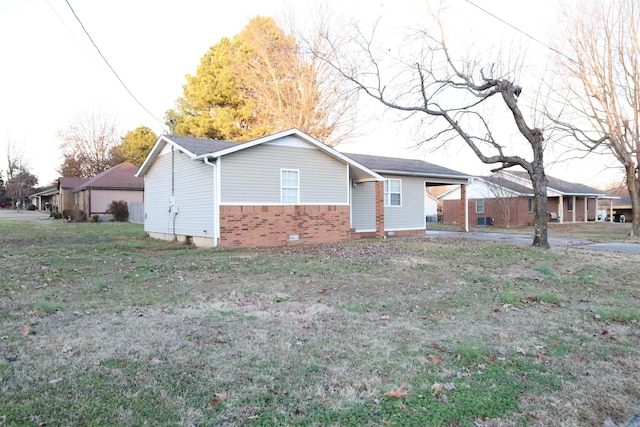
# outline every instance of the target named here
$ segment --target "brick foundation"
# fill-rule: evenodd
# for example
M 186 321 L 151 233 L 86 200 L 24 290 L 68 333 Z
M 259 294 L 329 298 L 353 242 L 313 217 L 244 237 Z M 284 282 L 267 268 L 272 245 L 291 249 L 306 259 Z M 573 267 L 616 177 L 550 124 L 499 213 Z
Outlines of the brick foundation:
M 298 205 L 294 206 L 220 206 L 220 247 L 256 247 L 279 246 L 295 244 L 313 244 L 335 242 L 350 239 L 350 215 L 349 206 L 333 206 Z

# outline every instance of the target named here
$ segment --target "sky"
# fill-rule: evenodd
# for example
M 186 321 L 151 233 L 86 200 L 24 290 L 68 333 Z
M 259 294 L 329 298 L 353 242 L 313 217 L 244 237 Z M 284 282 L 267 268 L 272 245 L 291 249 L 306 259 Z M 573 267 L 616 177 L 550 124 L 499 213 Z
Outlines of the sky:
M 8 143 L 19 147 L 41 186 L 50 185 L 58 176 L 56 170 L 62 161 L 57 133 L 71 124 L 75 117 L 94 111 L 116 116 L 123 134 L 140 126 L 147 126 L 157 134 L 169 133 L 163 123 L 165 112 L 174 107 L 176 99 L 181 97 L 186 74 L 194 74 L 202 56 L 223 37 L 233 38 L 256 15 L 278 17 L 294 6 L 297 16 L 303 16 L 306 9 L 318 4 L 319 0 L 296 0 L 289 4 L 278 0 L 235 0 L 228 2 L 207 0 L 3 0 L 0 24 L 0 169 L 6 179 L 6 156 Z M 410 130 L 398 126 L 394 117 L 374 107 L 370 121 L 357 139 L 340 145 L 338 149 L 345 152 L 416 158 L 471 174 L 486 175 L 489 170 L 462 143 L 448 150 L 435 153 L 412 149 L 416 141 Z M 380 17 L 393 23 L 390 27 L 399 28 L 416 26 L 428 0 L 325 0 L 335 16 L 351 16 L 363 22 Z M 523 37 L 510 27 L 464 0 L 443 0 L 454 18 L 448 25 L 459 38 L 495 43 Z M 473 0 L 476 4 L 539 40 L 547 42 L 551 0 L 536 2 L 521 0 Z M 548 168 L 548 174 L 565 180 L 597 186 L 618 180 L 618 174 L 603 166 L 611 163 L 599 158 L 585 161 L 553 164 Z M 531 45 L 527 50 L 541 56 L 532 62 L 539 65 L 546 61 L 547 49 L 525 37 Z M 84 30 L 88 33 L 108 63 L 102 58 Z

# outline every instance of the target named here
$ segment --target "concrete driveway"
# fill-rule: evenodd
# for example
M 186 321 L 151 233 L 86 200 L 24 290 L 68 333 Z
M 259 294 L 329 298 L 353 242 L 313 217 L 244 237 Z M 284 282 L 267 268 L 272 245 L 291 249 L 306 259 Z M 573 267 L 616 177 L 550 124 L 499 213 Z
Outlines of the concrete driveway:
M 549 243 L 552 247 L 570 246 L 584 249 L 632 253 L 640 254 L 640 242 L 636 243 L 630 242 L 595 242 L 588 240 L 572 238 L 552 237 L 548 237 Z M 499 241 L 509 243 L 519 243 L 531 245 L 533 237 L 529 235 L 522 235 L 506 233 L 482 232 L 469 232 L 445 231 L 428 230 L 425 235 L 429 237 L 451 236 L 481 240 Z

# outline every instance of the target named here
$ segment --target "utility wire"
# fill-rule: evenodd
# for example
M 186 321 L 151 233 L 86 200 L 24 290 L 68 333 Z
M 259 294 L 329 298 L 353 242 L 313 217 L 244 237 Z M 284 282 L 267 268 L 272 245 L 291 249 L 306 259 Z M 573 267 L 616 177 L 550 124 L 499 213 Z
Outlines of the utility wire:
M 557 54 L 562 56 L 573 62 L 577 62 L 565 54 L 550 46 L 529 34 L 506 21 L 492 13 L 481 7 L 470 0 L 464 0 L 469 4 L 473 6 L 481 11 L 508 26 L 537 43 L 543 46 Z
M 153 118 L 160 123 L 164 124 L 164 122 L 153 115 L 135 96 L 129 89 L 110 64 L 100 50 L 88 32 L 70 4 L 68 0 L 65 0 L 73 14 L 76 19 L 91 42 L 99 54 L 120 83 L 129 94 L 141 108 L 145 111 Z

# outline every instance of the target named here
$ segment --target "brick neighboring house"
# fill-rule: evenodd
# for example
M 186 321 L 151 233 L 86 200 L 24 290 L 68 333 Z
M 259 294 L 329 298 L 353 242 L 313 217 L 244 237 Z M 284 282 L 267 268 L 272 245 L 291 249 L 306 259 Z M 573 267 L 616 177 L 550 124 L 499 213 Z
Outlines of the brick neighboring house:
M 88 219 L 93 215 L 98 215 L 104 218 L 109 218 L 107 211 L 112 201 L 121 201 L 139 203 L 143 203 L 144 193 L 144 179 L 135 176 L 139 168 L 131 163 L 125 162 L 114 166 L 87 180 L 74 188 L 72 192 L 76 212 L 80 218 Z
M 144 229 L 154 238 L 191 242 L 199 246 L 212 247 L 248 247 L 333 242 L 366 236 L 382 237 L 388 235 L 425 234 L 425 187 L 431 181 L 450 184 L 466 184 L 471 177 L 448 169 L 418 161 L 340 153 L 296 129 L 292 129 L 244 143 L 179 136 L 161 135 L 137 173 L 145 179 L 144 208 Z
M 60 177 L 58 180 L 58 194 L 53 198 L 52 204 L 57 207 L 56 211 L 62 212 L 65 210 L 75 211 L 75 199 L 73 193 L 74 189 L 88 181 L 88 178 L 72 177 Z
M 514 227 L 528 225 L 533 225 L 535 217 L 533 204 L 534 196 L 531 184 L 527 173 L 523 171 L 509 171 L 500 171 L 492 176 L 475 178 L 467 189 L 469 222 L 480 226 L 493 225 L 504 227 Z M 607 196 L 603 191 L 581 184 L 569 182 L 548 176 L 549 182 L 547 188 L 547 203 L 549 215 L 548 220 L 552 222 L 582 222 L 603 220 L 606 212 L 612 211 L 614 196 Z M 459 189 L 454 187 L 439 197 L 442 207 L 444 222 L 455 222 L 460 214 Z

